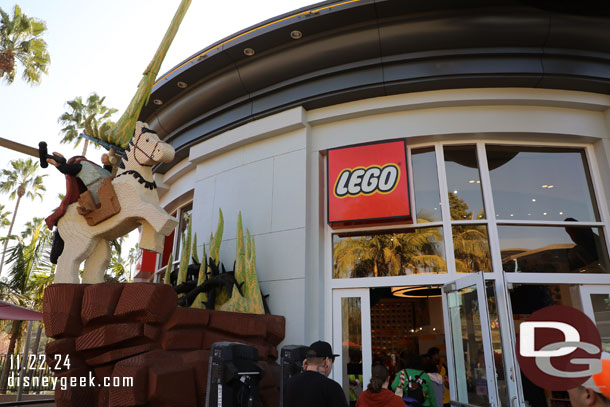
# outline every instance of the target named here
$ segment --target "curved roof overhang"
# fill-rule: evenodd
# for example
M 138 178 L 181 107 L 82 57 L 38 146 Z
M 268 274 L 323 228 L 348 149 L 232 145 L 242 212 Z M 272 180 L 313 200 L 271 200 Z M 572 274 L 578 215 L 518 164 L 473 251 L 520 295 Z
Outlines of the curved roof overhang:
M 325 2 L 274 18 L 220 41 L 196 54 L 160 78 L 155 85 L 149 104 L 142 111 L 140 119 L 146 121 L 176 149 L 177 162 L 187 156 L 189 147 L 215 135 L 248 122 L 296 106 L 312 109 L 360 99 L 410 92 L 455 88 L 520 87 L 576 90 L 610 94 L 610 22 L 608 9 L 596 6 L 597 2 L 575 2 L 559 1 L 543 2 L 507 0 L 465 0 L 458 2 L 451 0 L 348 0 Z M 303 34 L 302 38 L 294 40 L 290 33 L 297 30 Z M 173 164 L 158 166 L 157 172 L 166 172 Z M 243 52 L 247 47 L 255 51 L 254 55 L 248 56 Z

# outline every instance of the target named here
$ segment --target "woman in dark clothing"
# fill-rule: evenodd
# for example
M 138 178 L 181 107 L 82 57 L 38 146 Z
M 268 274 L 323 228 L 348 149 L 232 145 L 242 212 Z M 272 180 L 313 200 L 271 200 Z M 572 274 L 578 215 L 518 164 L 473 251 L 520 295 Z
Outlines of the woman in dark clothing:
M 404 407 L 405 405 L 402 399 L 389 390 L 387 389 L 389 382 L 389 377 L 387 368 L 383 364 L 378 364 L 373 367 L 371 380 L 366 391 L 361 394 L 357 400 L 356 407 Z

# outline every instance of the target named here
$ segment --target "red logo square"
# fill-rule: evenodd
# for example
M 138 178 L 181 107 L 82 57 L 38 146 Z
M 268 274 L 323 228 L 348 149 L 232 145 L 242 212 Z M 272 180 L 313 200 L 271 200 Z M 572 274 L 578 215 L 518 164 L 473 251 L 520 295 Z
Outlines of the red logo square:
M 328 150 L 327 162 L 328 208 L 328 221 L 330 225 L 340 222 L 360 222 L 395 221 L 401 218 L 407 219 L 411 217 L 406 159 L 406 140 L 393 140 L 386 142 L 373 143 L 337 148 Z

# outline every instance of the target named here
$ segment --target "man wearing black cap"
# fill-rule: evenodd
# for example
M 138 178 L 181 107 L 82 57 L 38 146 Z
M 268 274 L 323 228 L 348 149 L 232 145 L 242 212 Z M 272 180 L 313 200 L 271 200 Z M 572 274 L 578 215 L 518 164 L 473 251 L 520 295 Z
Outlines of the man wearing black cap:
M 340 355 L 333 354 L 331 346 L 329 343 L 322 341 L 317 341 L 310 346 L 305 359 L 303 372 L 290 378 L 286 386 L 284 402 L 284 407 L 348 407 L 347 401 L 344 393 L 340 385 L 336 382 L 328 378 L 332 369 L 335 357 Z

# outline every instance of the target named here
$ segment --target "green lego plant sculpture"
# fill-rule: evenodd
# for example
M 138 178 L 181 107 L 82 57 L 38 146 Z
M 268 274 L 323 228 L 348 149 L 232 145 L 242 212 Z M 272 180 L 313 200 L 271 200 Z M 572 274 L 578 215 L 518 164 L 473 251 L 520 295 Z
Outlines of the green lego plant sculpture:
M 170 283 L 171 285 L 171 275 L 173 259 L 173 253 L 170 252 L 167 265 L 166 264 L 166 268 L 164 278 L 164 283 L 169 285 Z
M 222 240 L 224 229 L 224 220 L 223 213 L 221 209 L 219 209 L 219 219 L 216 231 L 216 233 L 210 235 L 210 240 L 209 245 L 210 251 L 209 255 L 214 261 L 218 266 L 219 262 L 220 248 Z
M 208 268 L 205 259 L 207 259 L 205 245 L 203 245 L 203 252 L 202 256 L 203 260 L 200 264 L 199 274 L 198 275 L 197 286 L 201 286 L 207 279 L 207 272 Z M 190 307 L 194 308 L 203 309 L 203 305 L 207 300 L 207 294 L 203 292 L 198 294 L 195 300 Z M 194 260 L 198 263 L 198 258 Z
M 221 209 L 219 209 L 219 219 L 216 231 L 216 233 L 210 236 L 210 244 L 209 242 L 210 252 L 209 257 L 216 267 L 216 268 L 220 267 L 220 248 L 222 241 L 224 230 L 224 217 Z M 220 289 L 216 294 L 215 301 L 215 310 L 220 305 L 224 303 L 229 300 L 231 293 L 224 289 Z
M 244 249 L 244 240 L 241 211 L 239 212 L 237 226 L 236 260 L 235 273 L 235 279 L 244 283 L 242 289 L 244 296 L 241 295 L 237 286 L 233 286 L 231 298 L 215 309 L 226 311 L 261 314 L 265 314 L 263 301 L 256 271 L 256 260 L 254 239 L 252 238 L 248 229 L 246 229 L 246 233 L 245 252 Z
M 217 272 L 221 266 L 220 257 L 220 251 L 224 230 L 224 217 L 221 209 L 219 211 L 219 220 L 215 233 L 210 235 L 209 246 L 209 260 L 199 262 L 197 255 L 197 234 L 194 235 L 191 243 L 192 229 L 192 216 L 188 218 L 187 228 L 182 238 L 184 242 L 176 285 L 186 282 L 189 260 L 192 256 L 194 262 L 199 265 L 199 269 L 196 286 L 198 290 L 211 278 L 222 278 L 227 277 L 235 283 L 229 288 L 225 285 L 216 286 L 210 291 L 192 291 L 198 295 L 194 299 L 186 297 L 185 307 L 192 301 L 190 307 L 202 309 L 205 304 L 217 310 L 248 313 L 265 314 L 265 309 L 256 271 L 256 260 L 254 240 L 247 228 L 245 241 L 241 211 L 238 215 L 236 239 L 236 246 L 235 269 L 231 278 L 230 272 L 220 272 L 221 276 L 211 272 L 215 269 Z M 164 280 L 166 284 L 171 284 L 171 254 Z M 206 247 L 203 245 L 202 259 L 207 259 Z M 207 302 L 209 298 L 213 298 L 211 302 Z
M 197 248 L 197 234 L 195 233 L 193 237 L 192 247 L 191 250 L 191 254 L 192 258 L 195 263 L 200 263 L 196 248 Z M 205 246 L 204 249 L 205 251 Z
M 191 247 L 192 223 L 192 215 L 188 215 L 187 228 L 186 233 L 182 236 L 183 246 L 181 251 L 181 255 L 178 273 L 177 284 L 179 285 L 185 282 L 187 277 L 187 271 L 190 259 Z

